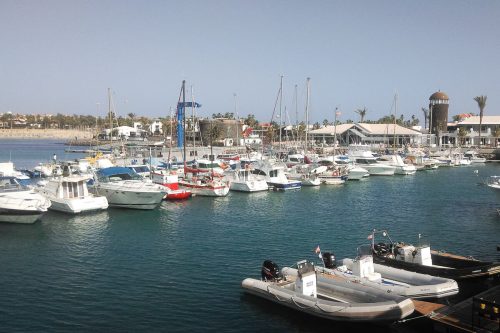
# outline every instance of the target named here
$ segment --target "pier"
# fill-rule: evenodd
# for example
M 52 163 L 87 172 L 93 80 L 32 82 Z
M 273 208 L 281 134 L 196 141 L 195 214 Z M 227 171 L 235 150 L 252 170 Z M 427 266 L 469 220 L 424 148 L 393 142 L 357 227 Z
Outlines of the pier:
M 500 303 L 500 285 L 496 286 L 454 305 L 446 305 L 416 300 L 413 300 L 416 312 L 428 317 L 433 322 L 433 330 L 436 332 L 498 332 L 500 328 L 499 323 L 500 313 L 499 315 Z

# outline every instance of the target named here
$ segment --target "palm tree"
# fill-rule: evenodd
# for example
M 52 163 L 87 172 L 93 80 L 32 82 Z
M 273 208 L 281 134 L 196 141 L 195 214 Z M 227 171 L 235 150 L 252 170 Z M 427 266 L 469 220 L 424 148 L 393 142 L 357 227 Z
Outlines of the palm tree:
M 358 109 L 354 111 L 360 115 L 360 123 L 363 123 L 364 119 L 364 118 L 366 115 L 367 110 L 365 106 L 363 109 Z
M 464 145 L 465 143 L 465 138 L 466 138 L 468 133 L 465 127 L 460 127 L 458 131 L 458 136 L 460 140 L 460 145 Z
M 483 113 L 484 109 L 486 105 L 487 96 L 476 96 L 474 99 L 477 103 L 480 110 L 480 114 L 479 115 L 480 119 L 479 128 L 479 148 L 481 145 L 481 132 Z
M 429 117 L 429 109 L 422 107 L 421 109 L 424 114 L 424 129 L 428 128 L 427 127 L 427 121 Z

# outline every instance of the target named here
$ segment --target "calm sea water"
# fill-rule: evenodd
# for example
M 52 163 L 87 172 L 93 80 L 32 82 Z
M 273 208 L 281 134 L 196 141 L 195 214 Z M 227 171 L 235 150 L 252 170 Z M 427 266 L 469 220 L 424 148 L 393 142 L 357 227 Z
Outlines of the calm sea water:
M 86 331 L 131 332 L 135 331 L 230 332 L 317 332 L 326 330 L 355 331 L 360 327 L 335 324 L 313 318 L 242 293 L 240 283 L 245 277 L 260 277 L 260 265 L 264 259 L 272 259 L 281 266 L 290 265 L 301 259 L 315 260 L 313 252 L 318 244 L 323 251 L 333 250 L 339 258 L 355 256 L 357 246 L 368 243 L 366 237 L 373 228 L 388 229 L 393 239 L 415 242 L 419 233 L 436 249 L 442 249 L 483 259 L 499 260 L 495 247 L 500 241 L 499 193 L 479 184 L 486 176 L 500 174 L 500 165 L 493 163 L 480 166 L 457 168 L 443 168 L 410 176 L 374 177 L 358 182 L 350 182 L 343 187 L 325 186 L 284 193 L 269 192 L 250 194 L 232 192 L 225 198 L 209 198 L 197 197 L 181 203 L 165 202 L 156 210 L 146 211 L 112 209 L 99 213 L 74 216 L 50 212 L 34 225 L 0 224 L 0 331 L 11 332 L 44 331 Z M 53 141 L 1 140 L 0 145 L 0 161 L 12 160 L 18 166 L 31 167 L 42 161 L 48 161 L 54 152 L 61 158 L 74 159 L 77 155 L 64 154 L 64 146 Z

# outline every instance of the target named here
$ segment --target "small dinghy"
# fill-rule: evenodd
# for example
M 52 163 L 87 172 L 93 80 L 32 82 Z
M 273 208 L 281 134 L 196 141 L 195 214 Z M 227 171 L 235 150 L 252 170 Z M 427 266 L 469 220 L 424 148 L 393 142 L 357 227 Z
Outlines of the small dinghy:
M 324 267 L 317 267 L 316 269 L 319 274 L 331 275 L 345 278 L 353 282 L 360 283 L 380 290 L 389 293 L 417 299 L 442 298 L 457 294 L 459 290 L 457 282 L 453 280 L 404 270 L 392 267 L 374 264 L 372 255 L 367 253 L 371 249 L 361 247 L 358 251 L 358 256 L 355 260 L 347 258 L 342 260 L 338 267 L 333 253 L 325 252 L 321 254 Z
M 374 230 L 369 237 L 372 241 L 372 249 L 374 262 L 383 265 L 404 269 L 410 271 L 436 276 L 453 279 L 459 283 L 466 280 L 479 280 L 500 276 L 500 263 L 478 260 L 471 257 L 466 257 L 443 252 L 431 251 L 430 245 L 416 245 L 406 244 L 402 242 L 393 242 L 386 231 L 380 231 Z M 376 233 L 380 233 L 390 241 L 375 243 Z
M 302 312 L 315 316 L 337 321 L 356 322 L 392 322 L 409 316 L 414 310 L 413 302 L 408 298 L 387 293 L 361 284 L 353 283 L 346 279 L 316 273 L 314 264 L 306 261 L 297 262 L 297 268 L 285 268 L 280 272 L 278 266 L 267 259 L 262 266 L 262 280 L 248 278 L 242 281 L 242 286 L 246 292 L 272 301 Z

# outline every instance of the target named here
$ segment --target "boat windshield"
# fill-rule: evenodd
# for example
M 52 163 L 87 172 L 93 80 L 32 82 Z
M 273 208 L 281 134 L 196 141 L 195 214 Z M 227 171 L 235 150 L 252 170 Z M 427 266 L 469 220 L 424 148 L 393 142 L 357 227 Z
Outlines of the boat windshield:
M 134 173 L 118 173 L 120 174 L 115 174 L 103 177 L 100 178 L 99 181 L 104 182 L 108 182 L 126 180 L 140 180 L 144 179 L 139 175 Z
M 361 258 L 367 256 L 372 255 L 372 248 L 371 244 L 366 244 L 359 246 L 357 249 L 357 257 Z
M 20 188 L 21 188 L 21 186 L 16 180 L 14 177 L 7 177 L 3 178 L 0 178 L 0 190 L 3 191 L 16 190 Z

